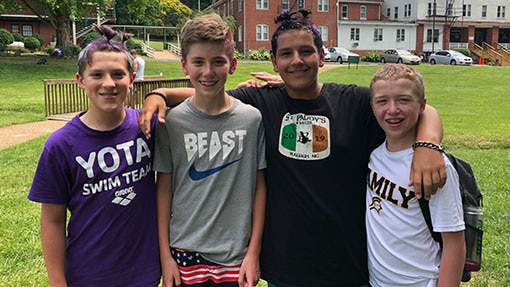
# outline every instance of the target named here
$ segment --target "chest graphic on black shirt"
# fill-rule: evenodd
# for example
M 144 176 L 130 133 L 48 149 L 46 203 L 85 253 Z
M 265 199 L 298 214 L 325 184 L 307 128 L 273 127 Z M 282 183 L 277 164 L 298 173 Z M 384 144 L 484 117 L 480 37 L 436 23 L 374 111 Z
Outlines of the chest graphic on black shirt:
M 330 123 L 327 117 L 319 115 L 294 114 L 286 113 L 283 118 L 281 124 L 279 140 L 279 153 L 290 158 L 302 160 L 320 160 L 326 158 L 330 155 L 331 148 L 330 143 Z

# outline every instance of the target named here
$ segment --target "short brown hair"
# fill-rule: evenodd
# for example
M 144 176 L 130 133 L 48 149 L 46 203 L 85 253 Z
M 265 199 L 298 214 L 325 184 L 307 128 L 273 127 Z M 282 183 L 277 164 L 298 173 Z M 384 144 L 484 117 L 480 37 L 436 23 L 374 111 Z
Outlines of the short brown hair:
M 218 14 L 212 13 L 193 18 L 187 21 L 181 30 L 181 53 L 183 58 L 185 59 L 191 45 L 196 43 L 205 42 L 209 42 L 224 43 L 226 55 L 231 59 L 234 57 L 234 43 L 232 33 L 228 26 Z
M 371 80 L 370 87 L 371 94 L 373 94 L 372 87 L 374 83 L 380 80 L 389 80 L 406 79 L 411 80 L 415 84 L 415 88 L 416 94 L 420 103 L 422 102 L 425 97 L 424 86 L 422 77 L 420 73 L 416 70 L 404 64 L 387 64 L 380 68 L 374 75 Z

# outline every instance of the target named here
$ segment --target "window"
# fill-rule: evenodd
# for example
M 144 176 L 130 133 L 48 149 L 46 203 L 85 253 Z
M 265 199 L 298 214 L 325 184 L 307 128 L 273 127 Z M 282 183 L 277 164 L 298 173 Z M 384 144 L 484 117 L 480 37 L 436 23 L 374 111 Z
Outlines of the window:
M 266 24 L 259 24 L 257 25 L 256 26 L 256 40 L 259 41 L 267 41 L 269 40 L 269 36 L 268 32 L 269 30 L 269 26 Z
M 268 8 L 268 0 L 256 0 L 256 9 L 259 10 L 267 10 Z
M 375 42 L 380 41 L 384 40 L 383 39 L 383 29 L 381 28 L 375 28 L 374 31 L 374 40 Z
M 360 19 L 364 20 L 368 19 L 366 17 L 366 6 L 361 6 L 360 9 Z
M 433 38 L 434 39 L 434 43 L 436 43 L 438 42 L 439 34 L 439 29 L 434 29 L 434 35 L 432 35 L 432 29 L 427 29 L 427 42 L 431 43 Z
M 234 0 L 230 0 L 229 5 L 229 15 L 233 15 L 234 4 Z
M 430 17 L 432 15 L 436 15 L 436 13 L 437 3 L 433 2 L 435 3 L 428 3 L 428 9 L 427 13 Z
M 289 0 L 282 0 L 282 10 L 289 10 Z
M 301 8 L 305 8 L 305 0 L 298 0 L 298 9 Z
M 394 7 L 394 19 L 398 19 L 398 7 Z
M 326 26 L 318 26 L 318 30 L 321 36 L 323 42 L 327 44 L 329 40 L 328 39 L 329 35 L 328 37 L 328 27 Z
M 406 4 L 404 7 L 404 17 L 410 17 L 411 15 L 411 4 Z
M 405 41 L 405 29 L 397 29 L 396 34 L 396 41 L 399 42 Z
M 469 4 L 464 4 L 463 7 L 463 16 L 470 17 L 471 15 L 471 5 Z
M 391 16 L 391 8 L 387 8 L 387 13 L 386 14 L 387 18 L 390 18 Z
M 452 16 L 453 14 L 453 5 L 452 3 L 448 3 L 447 6 L 447 14 L 448 16 Z
M 22 36 L 27 37 L 32 36 L 33 32 L 32 25 L 23 25 L 22 28 Z
M 348 19 L 348 6 L 346 5 L 342 5 L 342 19 Z
M 242 11 L 244 4 L 244 0 L 238 0 L 238 11 Z
M 19 33 L 19 25 L 15 24 L 11 25 L 11 33 Z
M 482 12 L 481 16 L 484 18 L 488 17 L 487 16 L 487 5 L 482 5 Z
M 505 18 L 505 6 L 498 6 L 497 11 L 497 18 Z
M 243 26 L 239 26 L 237 30 L 238 32 L 238 42 L 243 42 Z
M 327 12 L 329 9 L 329 0 L 318 0 L 317 2 L 318 6 L 317 10 L 320 12 Z
M 358 28 L 351 28 L 350 39 L 352 41 L 359 41 L 360 37 L 360 29 Z

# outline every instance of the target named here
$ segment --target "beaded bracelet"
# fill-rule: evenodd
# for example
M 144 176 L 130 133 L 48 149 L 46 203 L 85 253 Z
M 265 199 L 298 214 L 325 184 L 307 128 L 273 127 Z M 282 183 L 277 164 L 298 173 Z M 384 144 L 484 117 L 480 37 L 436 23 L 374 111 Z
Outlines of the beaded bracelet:
M 428 148 L 444 153 L 445 151 L 442 145 L 441 144 L 437 144 L 427 141 L 416 141 L 412 146 L 413 150 L 418 147 L 424 147 Z
M 148 96 L 153 95 L 157 95 L 161 97 L 165 100 L 165 104 L 167 102 L 167 98 L 166 95 L 163 94 L 163 93 L 155 91 L 153 91 L 148 93 L 147 93 L 144 98 L 145 99 L 147 99 Z

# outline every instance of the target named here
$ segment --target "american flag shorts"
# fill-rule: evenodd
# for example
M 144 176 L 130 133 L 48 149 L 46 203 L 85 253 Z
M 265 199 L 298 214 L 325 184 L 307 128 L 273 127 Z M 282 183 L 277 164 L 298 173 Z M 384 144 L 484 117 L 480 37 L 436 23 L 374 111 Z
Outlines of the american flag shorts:
M 190 251 L 181 249 L 171 248 L 171 253 L 179 268 L 182 286 L 203 287 L 209 286 L 214 287 L 238 287 L 238 279 L 241 265 L 227 266 L 212 262 L 206 259 L 197 252 Z

